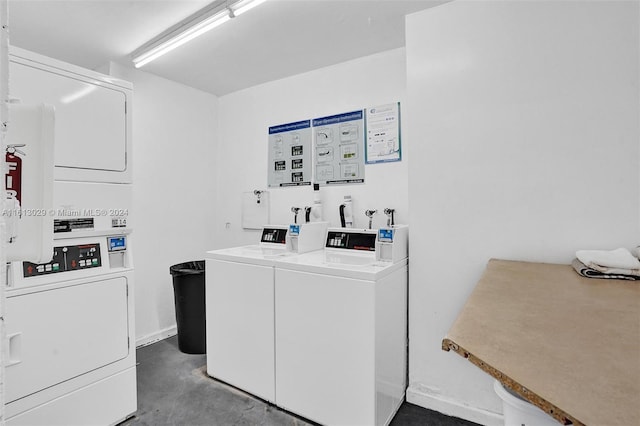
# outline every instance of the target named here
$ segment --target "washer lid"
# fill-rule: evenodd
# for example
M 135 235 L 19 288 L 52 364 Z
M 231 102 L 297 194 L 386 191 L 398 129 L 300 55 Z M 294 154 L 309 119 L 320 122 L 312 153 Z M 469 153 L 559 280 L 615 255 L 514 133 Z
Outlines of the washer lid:
M 326 249 L 289 257 L 280 257 L 274 260 L 276 269 L 281 269 L 315 273 L 370 281 L 374 281 L 390 274 L 395 271 L 404 267 L 407 263 L 406 259 L 395 263 L 376 260 L 374 252 L 363 252 L 351 251 L 343 253 L 339 253 L 334 250 Z
M 259 244 L 255 245 L 243 246 L 217 250 L 206 252 L 206 259 L 212 259 L 254 264 L 269 266 L 273 266 L 273 261 L 276 259 L 296 255 L 286 250 L 286 247 L 276 247 L 273 245 L 268 246 Z

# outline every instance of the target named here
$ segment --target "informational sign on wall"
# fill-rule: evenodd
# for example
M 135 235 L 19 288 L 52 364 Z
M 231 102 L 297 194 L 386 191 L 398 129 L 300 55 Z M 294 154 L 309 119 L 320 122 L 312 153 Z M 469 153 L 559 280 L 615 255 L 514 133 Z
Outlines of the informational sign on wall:
M 311 127 L 310 120 L 291 123 L 269 127 L 268 183 L 268 187 L 278 187 L 310 185 L 312 169 L 311 158 Z
M 363 183 L 365 171 L 364 166 L 364 117 L 363 110 L 319 118 L 312 120 L 315 151 L 315 182 L 324 185 L 352 183 Z
M 366 163 L 369 164 L 398 161 L 401 160 L 400 108 L 400 102 L 368 108 L 366 109 L 366 138 L 365 149 Z

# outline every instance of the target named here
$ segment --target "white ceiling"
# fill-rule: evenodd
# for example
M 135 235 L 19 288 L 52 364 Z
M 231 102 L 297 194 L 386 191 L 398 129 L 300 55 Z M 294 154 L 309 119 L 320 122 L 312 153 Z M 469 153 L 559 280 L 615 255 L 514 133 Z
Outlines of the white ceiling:
M 390 49 L 404 46 L 404 15 L 441 4 L 445 0 L 270 0 L 142 68 L 146 71 L 218 95 L 224 95 L 244 88 Z M 10 44 L 94 70 L 112 60 L 132 66 L 129 55 L 138 47 L 208 4 L 212 0 L 9 0 Z

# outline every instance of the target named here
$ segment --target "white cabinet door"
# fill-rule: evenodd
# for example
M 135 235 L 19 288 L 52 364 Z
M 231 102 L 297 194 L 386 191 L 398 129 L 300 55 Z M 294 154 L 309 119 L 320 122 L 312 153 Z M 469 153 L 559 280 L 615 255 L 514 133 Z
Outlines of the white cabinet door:
M 8 403 L 94 370 L 127 357 L 130 350 L 129 343 L 127 297 L 127 279 L 122 277 L 8 297 L 6 305 L 6 327 L 9 343 L 8 358 L 6 362 L 6 399 Z
M 207 371 L 209 375 L 226 382 L 271 402 L 275 401 L 274 355 L 274 294 L 273 267 L 206 259 L 206 319 Z

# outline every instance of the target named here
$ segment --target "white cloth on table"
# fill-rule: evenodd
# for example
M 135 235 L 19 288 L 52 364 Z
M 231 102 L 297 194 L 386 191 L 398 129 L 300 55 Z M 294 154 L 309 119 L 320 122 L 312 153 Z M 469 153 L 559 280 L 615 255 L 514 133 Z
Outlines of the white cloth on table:
M 604 273 L 588 267 L 586 266 L 576 258 L 572 261 L 572 265 L 576 272 L 581 275 L 585 277 L 592 278 L 615 279 L 626 280 L 640 280 L 640 275 L 630 275 L 626 273 L 619 274 L 611 272 L 609 273 Z M 614 270 L 629 271 L 624 269 L 616 269 Z
M 624 248 L 620 248 L 615 250 L 578 250 L 575 255 L 584 265 L 600 272 L 610 274 L 619 274 L 640 276 L 640 260 L 632 255 L 628 249 Z

